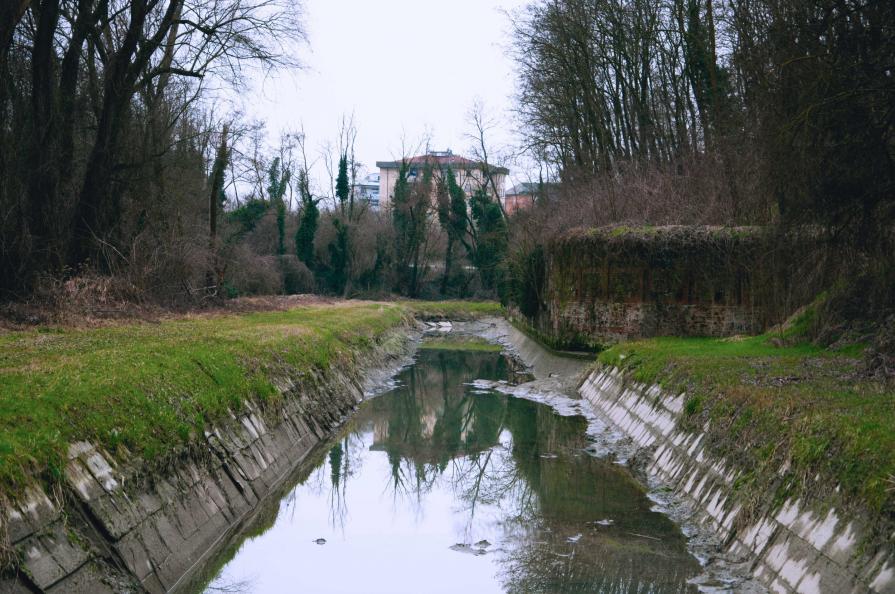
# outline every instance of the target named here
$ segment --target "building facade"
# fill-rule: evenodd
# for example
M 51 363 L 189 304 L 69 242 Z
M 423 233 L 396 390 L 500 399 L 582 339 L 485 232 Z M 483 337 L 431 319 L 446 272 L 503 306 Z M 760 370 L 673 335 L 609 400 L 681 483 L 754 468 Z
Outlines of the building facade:
M 375 210 L 379 208 L 380 204 L 380 174 L 374 172 L 363 177 L 360 182 L 356 183 L 354 187 L 355 197 L 360 201 L 366 202 Z
M 485 187 L 489 194 L 503 202 L 505 181 L 510 170 L 504 167 L 490 166 L 486 167 L 484 163 L 453 154 L 450 150 L 445 151 L 431 151 L 424 155 L 411 157 L 406 160 L 409 167 L 408 179 L 412 182 L 422 176 L 422 169 L 427 166 L 432 167 L 436 176 L 450 166 L 458 183 L 468 196 Z M 394 197 L 394 188 L 397 181 L 402 161 L 377 161 L 376 165 L 379 170 L 379 206 L 386 209 Z M 487 177 L 490 172 L 490 181 Z
M 551 200 L 555 198 L 559 191 L 559 184 L 551 182 L 527 182 L 518 184 L 506 192 L 504 203 L 505 212 L 509 216 L 516 212 L 530 208 L 539 200 Z

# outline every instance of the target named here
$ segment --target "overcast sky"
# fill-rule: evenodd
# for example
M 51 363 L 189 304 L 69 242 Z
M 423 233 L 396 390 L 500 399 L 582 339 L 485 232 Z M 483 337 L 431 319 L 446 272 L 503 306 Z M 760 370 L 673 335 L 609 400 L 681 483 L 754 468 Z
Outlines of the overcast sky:
M 304 13 L 308 42 L 299 56 L 306 68 L 298 72 L 281 72 L 257 85 L 252 93 L 246 93 L 242 109 L 250 116 L 266 121 L 272 142 L 285 130 L 296 130 L 303 125 L 314 158 L 325 141 L 337 142 L 341 116 L 354 114 L 357 130 L 356 154 L 358 161 L 372 171 L 376 161 L 401 158 L 403 137 L 414 147 L 428 132 L 433 150 L 453 149 L 454 153 L 467 154 L 470 147 L 468 113 L 478 98 L 498 125 L 491 133 L 491 145 L 506 146 L 514 144 L 511 108 L 514 89 L 513 64 L 507 54 L 510 25 L 504 12 L 519 9 L 527 0 L 304 0 Z M 321 170 L 314 176 L 321 180 Z

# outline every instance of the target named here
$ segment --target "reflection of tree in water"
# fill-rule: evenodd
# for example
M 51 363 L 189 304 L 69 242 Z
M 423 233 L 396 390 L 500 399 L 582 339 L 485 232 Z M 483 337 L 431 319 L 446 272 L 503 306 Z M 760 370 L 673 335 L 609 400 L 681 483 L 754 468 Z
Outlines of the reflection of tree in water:
M 485 451 L 497 444 L 506 400 L 502 397 L 468 397 L 465 384 L 481 377 L 506 379 L 510 377 L 509 366 L 504 358 L 492 353 L 424 351 L 420 353 L 419 361 L 398 378 L 403 384 L 386 398 L 374 399 L 362 414 L 372 422 L 374 429 L 374 450 L 386 451 L 391 468 L 390 487 L 398 495 L 413 495 L 417 498 L 429 491 L 437 478 L 447 471 L 457 458 Z
M 361 455 L 362 435 L 372 427 L 374 450 L 386 452 L 390 469 L 386 489 L 416 508 L 437 482 L 445 481 L 465 508 L 469 532 L 480 506 L 497 506 L 506 534 L 499 552 L 503 585 L 510 592 L 690 592 L 685 580 L 696 572 L 696 563 L 686 552 L 684 538 L 668 519 L 649 510 L 650 505 L 635 481 L 611 465 L 584 455 L 586 421 L 579 417 L 559 417 L 545 406 L 496 394 L 469 394 L 466 384 L 475 379 L 511 379 L 511 367 L 496 353 L 422 351 L 417 363 L 400 376 L 402 384 L 389 395 L 366 403 L 346 440 L 329 452 L 330 482 L 334 494 L 346 489 L 345 459 Z M 614 520 L 612 527 L 596 526 L 591 522 L 607 518 Z M 567 538 L 580 534 L 580 540 L 572 544 Z M 343 506 L 332 517 L 345 517 Z M 344 505 L 344 495 L 333 502 Z
M 256 578 L 234 579 L 225 574 L 221 574 L 205 587 L 204 594 L 247 594 L 253 591 Z
M 651 505 L 634 479 L 610 464 L 584 454 L 586 421 L 580 417 L 560 417 L 544 406 L 514 398 L 508 405 L 507 426 L 513 437 L 512 455 L 515 467 L 535 494 L 538 503 L 539 521 L 520 526 L 514 543 L 504 547 L 501 579 L 509 592 L 598 592 L 602 593 L 695 592 L 685 581 L 698 572 L 698 565 L 687 552 L 684 537 L 669 519 L 650 510 Z M 612 526 L 602 526 L 593 522 L 611 518 Z

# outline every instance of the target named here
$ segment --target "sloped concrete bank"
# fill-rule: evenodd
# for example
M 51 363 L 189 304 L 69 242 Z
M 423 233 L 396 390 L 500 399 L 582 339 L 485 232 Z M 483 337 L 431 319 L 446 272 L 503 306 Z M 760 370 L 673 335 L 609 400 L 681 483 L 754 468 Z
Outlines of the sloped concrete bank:
M 774 593 L 893 594 L 895 588 L 895 533 L 880 545 L 869 545 L 872 518 L 851 517 L 821 502 L 793 499 L 774 509 L 768 501 L 762 513 L 746 515 L 744 502 L 739 499 L 734 486 L 743 471 L 710 455 L 704 445 L 704 434 L 681 431 L 678 422 L 684 410 L 684 396 L 667 394 L 657 387 L 641 385 L 631 381 L 614 369 L 601 369 L 591 373 L 579 388 L 580 394 L 629 437 L 647 456 L 646 472 L 671 489 L 675 496 L 691 503 L 695 512 L 694 520 L 721 536 L 723 554 L 734 560 L 749 563 L 753 575 Z
M 253 406 L 208 430 L 195 446 L 164 471 L 146 469 L 139 459 L 124 460 L 86 442 L 71 443 L 61 489 L 53 494 L 33 487 L 20 504 L 0 509 L 0 529 L 5 530 L 8 549 L 7 569 L 0 577 L 0 592 L 26 593 L 178 592 L 186 586 L 258 509 L 258 503 L 272 495 L 314 446 L 334 432 L 362 399 L 371 381 L 383 381 L 408 359 L 418 333 L 412 328 L 403 327 L 386 334 L 367 350 L 355 354 L 356 365 L 349 369 L 332 369 L 279 380 L 276 387 L 284 397 L 276 411 L 262 411 Z

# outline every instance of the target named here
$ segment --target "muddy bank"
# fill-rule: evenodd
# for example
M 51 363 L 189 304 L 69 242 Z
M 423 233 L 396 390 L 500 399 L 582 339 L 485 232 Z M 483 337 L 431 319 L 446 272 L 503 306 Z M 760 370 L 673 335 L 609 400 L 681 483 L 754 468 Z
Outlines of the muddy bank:
M 115 456 L 88 442 L 72 443 L 58 491 L 49 493 L 37 487 L 31 488 L 21 502 L 0 510 L 7 546 L 6 568 L 0 579 L 0 592 L 165 592 L 179 591 L 254 513 L 259 502 L 270 496 L 318 442 L 328 437 L 355 408 L 372 381 L 382 381 L 407 359 L 417 332 L 407 325 L 385 332 L 371 344 L 354 352 L 352 365 L 300 372 L 278 379 L 276 386 L 282 397 L 273 411 L 248 405 L 244 412 L 211 426 L 167 469 L 148 472 L 140 458 L 117 451 Z

